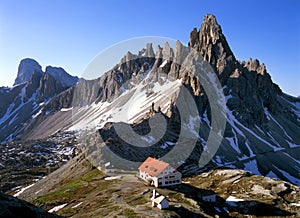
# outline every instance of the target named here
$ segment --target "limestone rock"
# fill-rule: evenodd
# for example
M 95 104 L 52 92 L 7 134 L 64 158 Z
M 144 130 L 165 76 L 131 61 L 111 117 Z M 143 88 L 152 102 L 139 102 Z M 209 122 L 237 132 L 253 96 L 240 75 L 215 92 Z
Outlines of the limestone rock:
M 218 74 L 219 77 L 222 84 L 226 81 L 229 76 L 234 70 L 236 60 L 229 46 L 225 37 L 222 32 L 221 26 L 217 22 L 216 17 L 210 14 L 205 15 L 199 31 L 197 35 L 196 33 L 197 29 L 193 29 L 190 35 L 190 40 L 189 44 L 191 49 L 195 49 L 200 52 L 204 59 L 210 63 L 214 68 Z
M 37 61 L 34 60 L 29 58 L 28 58 L 21 60 L 20 64 L 19 64 L 17 76 L 15 80 L 14 85 L 16 85 L 29 81 L 34 71 L 39 73 L 42 74 L 42 68 Z
M 45 73 L 50 75 L 55 79 L 61 83 L 61 84 L 64 88 L 68 88 L 75 85 L 78 81 L 79 80 L 78 77 L 74 77 L 67 73 L 63 68 L 59 67 L 57 67 L 47 66 L 45 72 Z

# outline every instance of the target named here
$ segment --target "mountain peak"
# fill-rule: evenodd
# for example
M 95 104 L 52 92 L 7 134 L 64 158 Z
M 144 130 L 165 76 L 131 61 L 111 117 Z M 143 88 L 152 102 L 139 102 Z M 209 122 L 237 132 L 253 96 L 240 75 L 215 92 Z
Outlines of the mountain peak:
M 74 77 L 67 73 L 63 68 L 59 67 L 57 67 L 47 66 L 45 72 L 45 73 L 50 75 L 57 80 L 60 81 L 61 85 L 64 87 L 70 87 L 74 85 L 78 82 L 78 77 Z
M 206 14 L 208 15 L 205 15 L 200 29 L 200 41 L 204 44 L 202 45 L 207 45 L 210 43 L 216 44 L 217 41 L 223 36 L 221 26 L 218 24 L 215 16 L 210 14 Z
M 172 60 L 174 56 L 174 54 L 173 50 L 170 46 L 168 42 L 166 42 L 164 47 L 162 51 L 163 55 L 163 59 L 166 60 Z
M 216 44 L 218 40 L 223 38 L 222 28 L 221 27 L 218 23 L 215 16 L 210 14 L 206 14 L 208 15 L 205 15 L 200 28 L 199 33 L 196 28 L 194 28 L 190 35 L 190 40 L 189 44 L 192 48 L 200 42 L 201 47 L 203 47 L 210 44 Z
M 224 35 L 223 35 L 221 26 L 218 23 L 215 16 L 210 14 L 205 15 L 201 26 L 198 32 L 195 27 L 190 34 L 190 38 L 189 45 L 190 47 L 195 49 L 200 52 L 204 59 L 211 64 L 218 74 L 220 78 L 218 78 L 223 82 L 229 77 L 230 73 L 234 71 L 235 65 L 236 60 L 230 48 Z
M 16 85 L 29 81 L 34 71 L 39 72 L 42 74 L 42 68 L 39 64 L 38 62 L 33 59 L 29 58 L 24 58 L 26 59 L 21 60 L 20 64 L 19 64 L 17 76 L 15 80 L 14 85 Z

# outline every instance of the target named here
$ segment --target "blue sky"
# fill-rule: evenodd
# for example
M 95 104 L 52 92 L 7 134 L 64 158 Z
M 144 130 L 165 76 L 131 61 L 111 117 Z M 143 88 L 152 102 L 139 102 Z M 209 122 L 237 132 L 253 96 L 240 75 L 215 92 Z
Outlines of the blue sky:
M 0 85 L 11 86 L 16 76 L 18 65 L 21 59 L 27 57 L 34 58 L 44 67 L 48 65 L 63 67 L 70 74 L 80 76 L 88 64 L 95 56 L 108 47 L 121 41 L 140 36 L 157 36 L 178 39 L 184 43 L 188 43 L 190 31 L 195 27 L 199 28 L 204 15 L 208 13 L 214 14 L 221 25 L 224 33 L 236 57 L 241 60 L 247 60 L 251 57 L 259 59 L 261 63 L 265 63 L 272 78 L 286 93 L 296 96 L 300 95 L 300 2 L 296 0 L 274 1 L 261 1 L 253 0 L 249 1 L 227 0 L 169 1 L 171 0 L 158 1 L 154 0 L 150 1 L 136 0 L 127 1 L 117 0 L 104 1 L 96 0 L 77 1 L 59 0 L 45 1 L 31 0 L 21 1 L 1 0 L 0 9 Z

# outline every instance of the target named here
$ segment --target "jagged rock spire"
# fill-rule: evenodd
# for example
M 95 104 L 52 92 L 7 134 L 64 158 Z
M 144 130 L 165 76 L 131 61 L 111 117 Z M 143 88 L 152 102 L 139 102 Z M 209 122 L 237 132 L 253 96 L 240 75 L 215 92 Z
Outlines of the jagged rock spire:
M 199 32 L 195 27 L 192 31 L 190 35 L 190 39 L 189 44 L 190 48 L 196 49 L 203 56 L 204 60 L 208 61 L 214 67 L 220 78 L 221 82 L 225 81 L 234 70 L 236 64 L 236 60 L 230 48 L 224 35 L 223 35 L 221 26 L 218 24 L 215 16 L 210 14 L 205 15 L 201 26 Z
M 148 57 L 154 57 L 155 56 L 154 51 L 152 45 L 152 43 L 147 43 L 146 45 L 146 49 L 145 56 Z
M 173 61 L 174 54 L 173 50 L 170 46 L 168 42 L 166 42 L 164 48 L 162 52 L 163 54 L 163 58 L 164 60 Z

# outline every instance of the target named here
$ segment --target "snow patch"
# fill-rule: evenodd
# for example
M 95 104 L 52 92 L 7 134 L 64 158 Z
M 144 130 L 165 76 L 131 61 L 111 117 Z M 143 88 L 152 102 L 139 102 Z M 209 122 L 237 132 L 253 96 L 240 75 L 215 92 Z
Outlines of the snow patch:
M 226 200 L 226 203 L 231 206 L 237 206 L 236 202 L 241 202 L 245 200 L 243 199 L 241 199 L 233 196 L 229 196 Z
M 206 123 L 209 127 L 210 126 L 210 122 L 207 115 L 207 110 L 204 114 L 203 112 L 203 119 Z
M 169 142 L 166 142 L 160 146 L 160 148 L 165 149 L 170 146 L 172 146 L 176 144 L 176 143 L 168 141 Z
M 143 136 L 140 138 L 150 144 L 151 143 L 155 141 L 155 138 L 152 136 Z
M 234 132 L 235 137 L 234 138 L 230 137 L 232 138 L 226 137 L 226 138 L 229 142 L 231 146 L 236 152 L 240 154 L 241 152 L 239 148 L 238 147 L 238 143 L 237 138 L 235 133 Z
M 23 188 L 15 194 L 12 196 L 17 197 L 21 194 L 26 190 L 33 186 L 34 184 L 35 183 L 31 184 Z
M 107 181 L 112 180 L 120 179 L 123 177 L 121 176 L 113 176 L 111 177 L 107 177 L 103 179 Z
M 40 109 L 36 114 L 32 115 L 33 120 L 34 119 L 39 116 L 42 112 L 42 109 Z
M 246 131 L 251 134 L 256 138 L 258 139 L 270 147 L 275 151 L 281 150 L 284 148 L 280 148 L 273 145 L 262 138 L 255 133 L 251 130 L 242 124 L 235 118 L 230 110 L 227 110 L 227 114 L 229 118 L 228 121 L 234 128 L 238 133 L 246 138 L 242 131 L 238 128 L 236 127 L 235 123 L 236 123 L 240 126 Z
M 73 107 L 69 108 L 61 108 L 60 112 L 61 111 L 64 112 L 69 111 L 73 109 Z
M 111 103 L 106 102 L 102 102 L 95 104 L 90 105 L 83 109 L 78 108 L 74 109 L 73 117 L 77 117 L 69 131 L 74 131 L 84 129 L 102 129 L 107 122 L 123 122 L 129 124 L 133 123 L 140 118 L 146 113 L 148 112 L 154 102 L 156 109 L 159 105 L 162 112 L 165 114 L 171 102 L 171 101 L 177 93 L 181 84 L 181 80 L 169 81 L 168 80 L 162 86 L 158 82 L 150 84 L 145 88 L 144 81 L 134 85 L 131 89 L 124 92 L 117 98 Z M 143 140 L 151 142 L 149 137 L 149 140 L 143 137 Z
M 159 66 L 162 68 L 169 62 L 167 60 L 163 60 L 165 61 Z
M 50 213 L 56 212 L 65 207 L 66 205 L 67 207 L 67 203 L 60 205 L 53 208 L 47 211 Z
M 84 202 L 81 202 L 77 204 L 73 206 L 72 207 L 72 208 L 76 208 L 82 204 Z
M 275 124 L 276 123 L 277 126 L 282 130 L 285 135 L 289 140 L 294 141 L 287 133 L 285 130 L 273 116 L 268 112 L 267 108 L 264 108 L 264 111 L 268 119 L 268 120 L 272 120 Z

